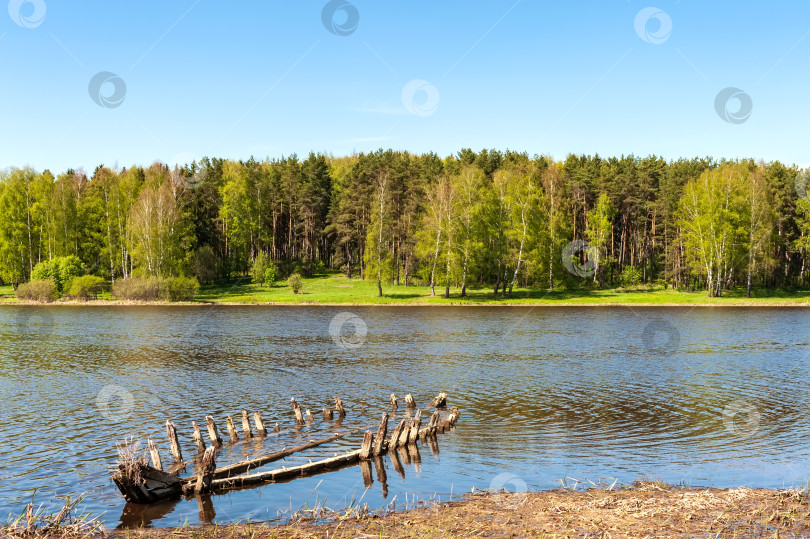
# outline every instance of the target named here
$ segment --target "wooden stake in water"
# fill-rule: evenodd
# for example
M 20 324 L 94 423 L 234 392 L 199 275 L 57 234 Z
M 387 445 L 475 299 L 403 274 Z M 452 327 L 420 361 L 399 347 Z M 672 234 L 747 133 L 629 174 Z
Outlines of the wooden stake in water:
M 291 404 L 295 415 L 296 421 L 299 425 L 304 423 L 303 416 L 300 407 L 300 405 L 296 402 L 294 396 L 291 399 Z
M 365 431 L 363 440 L 360 451 L 360 458 L 365 460 L 369 460 L 371 458 L 373 449 L 372 446 L 374 437 L 372 431 L 368 430 Z
M 409 431 L 407 443 L 411 444 L 415 444 L 418 439 L 419 431 L 421 423 L 421 410 L 416 410 L 415 417 L 412 421 Z
M 260 412 L 256 411 L 254 414 L 254 423 L 259 436 L 266 436 L 267 431 L 264 425 L 262 416 Z
M 222 440 L 218 433 L 218 429 L 212 416 L 208 415 L 206 419 L 208 434 L 212 444 L 216 446 L 222 446 Z
M 373 454 L 377 456 L 383 453 L 387 448 L 387 442 L 386 438 L 387 434 L 388 418 L 389 416 L 387 412 L 384 412 L 375 437 L 373 450 Z
M 242 410 L 242 424 L 244 436 L 246 440 L 253 438 L 252 434 L 247 410 Z
M 174 463 L 182 463 L 183 461 L 182 455 L 175 426 L 175 425 L 167 419 L 166 425 L 167 435 L 169 439 L 171 452 L 174 458 Z
M 324 420 L 332 420 L 333 418 L 333 411 L 330 409 L 324 408 L 323 410 L 323 414 Z
M 411 394 L 410 393 L 406 395 L 405 399 L 406 407 L 410 409 L 416 408 L 416 405 L 415 400 Z
M 200 452 L 204 452 L 206 448 L 199 426 L 197 425 L 196 421 L 193 421 L 193 440 L 196 444 Z
M 340 417 L 344 417 L 346 415 L 345 410 L 343 406 L 342 400 L 336 396 L 334 397 L 335 401 L 336 409 Z
M 307 408 L 306 413 L 307 422 L 310 423 L 314 421 L 314 419 L 313 415 L 309 409 L 308 410 Z
M 395 412 L 398 408 L 398 404 L 396 395 L 393 393 L 391 393 L 390 398 L 390 402 L 392 406 L 392 411 L 394 411 Z
M 196 485 L 193 491 L 197 494 L 209 492 L 213 478 L 213 473 L 216 467 L 215 458 L 216 460 L 216 451 L 214 447 L 209 447 L 205 452 L 198 472 Z
M 158 470 L 163 471 L 162 463 L 158 449 L 154 443 L 150 438 L 148 441 L 148 446 L 152 463 L 152 467 Z
M 238 441 L 238 434 L 236 430 L 231 416 L 227 416 L 226 422 L 231 442 L 235 442 Z

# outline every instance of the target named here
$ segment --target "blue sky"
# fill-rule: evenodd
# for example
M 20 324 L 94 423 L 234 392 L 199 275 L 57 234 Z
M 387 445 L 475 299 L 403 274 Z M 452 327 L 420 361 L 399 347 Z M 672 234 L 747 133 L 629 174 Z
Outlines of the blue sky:
M 693 156 L 744 157 L 808 165 L 807 139 L 810 43 L 810 2 L 751 3 L 643 0 L 545 2 L 528 0 L 382 2 L 367 0 L 342 0 L 329 29 L 323 22 L 324 0 L 218 2 L 213 0 L 103 1 L 10 0 L 9 9 L 0 9 L 0 167 L 28 165 L 57 172 L 76 166 L 91 172 L 97 164 L 124 166 L 189 160 L 207 155 L 239 159 L 318 151 L 340 155 L 383 147 L 449 155 L 463 147 L 513 149 L 562 159 L 569 153 L 661 155 L 668 159 Z M 714 107 L 717 94 L 730 86 L 748 94 L 753 109 L 737 123 L 725 121 Z M 118 76 L 90 97 L 88 84 L 99 71 Z M 115 107 L 102 106 L 121 80 L 127 85 L 123 101 Z M 725 110 L 736 113 L 740 102 L 732 98 Z

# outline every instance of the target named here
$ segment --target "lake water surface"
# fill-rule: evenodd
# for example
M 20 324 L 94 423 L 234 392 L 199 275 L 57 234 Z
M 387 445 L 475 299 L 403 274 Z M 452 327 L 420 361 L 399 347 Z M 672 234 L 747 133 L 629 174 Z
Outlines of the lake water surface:
M 39 307 L 3 306 L 0 313 L 0 519 L 22 511 L 36 489 L 36 501 L 56 508 L 60 497 L 87 492 L 85 509 L 103 515 L 108 528 L 143 521 L 155 526 L 269 519 L 318 504 L 338 510 L 358 501 L 376 509 L 469 492 L 472 488 L 545 489 L 594 483 L 626 483 L 644 477 L 697 486 L 784 487 L 810 481 L 810 311 L 790 308 L 361 307 L 171 306 Z M 212 414 L 225 432 L 225 417 L 232 414 L 238 425 L 241 409 L 262 411 L 266 424 L 280 423 L 281 431 L 262 441 L 226 443 L 217 464 L 225 464 L 351 428 L 375 428 L 391 394 L 411 393 L 422 408 L 441 390 L 462 413 L 456 431 L 438 437 L 438 455 L 420 444 L 420 462 L 402 462 L 402 476 L 389 456 L 385 459 L 386 480 L 365 488 L 360 468 L 198 500 L 172 502 L 149 508 L 128 506 L 108 478 L 116 463 L 116 440 L 153 437 L 161 446 L 164 462 L 170 459 L 163 426 L 168 418 L 176 423 L 186 457 L 195 456 L 190 424 Z M 342 398 L 349 413 L 341 425 L 324 421 L 318 412 L 315 422 L 295 432 L 290 396 L 314 412 L 332 404 L 335 394 Z M 287 466 L 358 447 L 358 435 L 286 460 Z M 344 311 L 356 314 L 334 338 Z M 368 330 L 361 346 L 353 328 L 364 323 Z

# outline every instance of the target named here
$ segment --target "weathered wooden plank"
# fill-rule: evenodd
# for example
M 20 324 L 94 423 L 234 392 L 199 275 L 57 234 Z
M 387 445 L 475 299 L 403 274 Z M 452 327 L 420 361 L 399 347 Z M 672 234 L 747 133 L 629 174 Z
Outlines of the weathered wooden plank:
M 181 450 L 175 426 L 171 421 L 167 420 L 166 424 L 167 436 L 169 439 L 171 452 L 174 458 L 174 463 L 182 463 L 183 459 Z
M 360 451 L 360 458 L 364 460 L 368 460 L 371 458 L 373 449 L 373 435 L 372 431 L 368 430 L 364 433 L 364 436 Z
M 194 493 L 197 494 L 206 493 L 210 492 L 211 486 L 213 479 L 213 473 L 215 469 L 216 451 L 215 447 L 209 447 L 205 452 L 201 463 L 199 469 L 194 487 Z
M 443 392 L 437 396 L 433 399 L 429 405 L 429 407 L 441 408 L 446 406 L 447 402 L 447 394 Z
M 160 455 L 158 449 L 154 443 L 150 438 L 148 441 L 148 446 L 152 463 L 152 467 L 163 472 L 163 468 Z
M 233 420 L 231 416 L 227 416 L 226 421 L 227 427 L 229 434 L 231 442 L 236 442 L 239 438 Z
M 296 401 L 293 396 L 291 399 L 291 405 L 293 409 L 295 416 L 296 422 L 300 425 L 304 423 L 304 421 L 300 406 Z
M 208 415 L 206 418 L 207 428 L 210 440 L 212 444 L 218 447 L 222 445 L 222 440 L 218 433 L 218 430 L 215 422 L 212 416 Z
M 374 442 L 373 455 L 377 456 L 383 453 L 387 448 L 387 429 L 389 416 L 388 412 L 384 412 L 378 428 Z
M 409 430 L 407 443 L 411 444 L 415 444 L 418 439 L 419 431 L 421 424 L 421 410 L 417 410 L 414 418 L 411 423 Z
M 247 441 L 253 437 L 247 411 L 242 409 L 242 425 L 244 437 Z
M 194 441 L 197 446 L 199 452 L 204 452 L 206 448 L 200 429 L 196 422 L 197 421 L 192 421 L 193 429 L 194 431 L 192 435 Z
M 343 404 L 342 400 L 338 397 L 336 396 L 334 397 L 336 409 L 340 417 L 344 417 L 346 414 Z
M 254 417 L 254 422 L 258 435 L 263 437 L 267 435 L 267 431 L 265 427 L 261 413 L 259 411 L 255 411 L 253 415 Z
M 261 473 L 242 475 L 225 479 L 217 479 L 212 482 L 212 488 L 216 490 L 224 490 L 266 483 L 278 482 L 305 477 L 328 471 L 333 471 L 358 462 L 360 453 L 359 449 L 341 455 L 299 466 L 279 469 Z
M 317 440 L 312 440 L 305 444 L 290 448 L 286 448 L 279 451 L 241 462 L 219 468 L 213 471 L 213 479 L 219 479 L 233 477 L 256 469 L 266 464 L 283 459 L 290 455 L 332 442 L 350 435 L 360 432 L 360 429 L 356 429 L 349 432 L 343 433 L 337 433 L 325 438 Z M 184 485 L 193 482 L 194 478 L 183 479 Z

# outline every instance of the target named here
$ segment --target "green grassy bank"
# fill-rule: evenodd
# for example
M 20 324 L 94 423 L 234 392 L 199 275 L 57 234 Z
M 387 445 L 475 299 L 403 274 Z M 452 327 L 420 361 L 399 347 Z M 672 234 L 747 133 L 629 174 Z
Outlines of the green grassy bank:
M 383 285 L 383 297 L 377 297 L 376 282 L 345 278 L 341 273 L 303 278 L 303 290 L 295 295 L 284 281 L 270 288 L 251 283 L 248 278 L 203 286 L 195 299 L 196 303 L 253 304 L 351 304 L 366 305 L 389 304 L 424 305 L 708 305 L 724 306 L 745 305 L 810 305 L 810 290 L 770 289 L 756 289 L 752 298 L 747 298 L 744 289 L 728 291 L 718 298 L 710 298 L 703 292 L 685 292 L 657 287 L 619 288 L 599 290 L 586 289 L 561 289 L 552 291 L 534 288 L 520 288 L 513 290 L 512 299 L 494 295 L 491 288 L 468 289 L 467 297 L 461 298 L 460 289 L 451 289 L 449 298 L 441 297 L 445 289 L 437 287 L 436 296 L 432 296 L 429 287 Z M 10 286 L 1 286 L 0 291 L 0 303 L 17 303 Z M 107 303 L 114 299 L 105 292 L 95 304 Z M 59 303 L 75 303 L 68 300 Z

